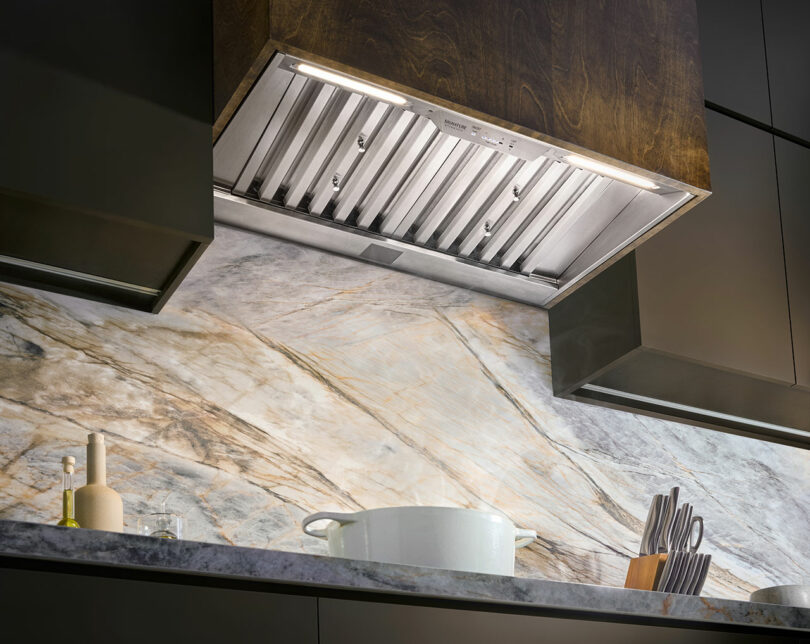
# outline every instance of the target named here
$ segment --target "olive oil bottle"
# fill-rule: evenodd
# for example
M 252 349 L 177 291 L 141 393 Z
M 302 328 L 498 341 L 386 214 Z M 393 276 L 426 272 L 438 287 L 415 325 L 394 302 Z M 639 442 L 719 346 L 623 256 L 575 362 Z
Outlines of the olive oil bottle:
M 63 470 L 62 518 L 58 523 L 59 526 L 79 528 L 79 524 L 74 517 L 74 502 L 73 475 L 75 462 L 75 458 L 71 456 L 66 456 L 62 458 Z

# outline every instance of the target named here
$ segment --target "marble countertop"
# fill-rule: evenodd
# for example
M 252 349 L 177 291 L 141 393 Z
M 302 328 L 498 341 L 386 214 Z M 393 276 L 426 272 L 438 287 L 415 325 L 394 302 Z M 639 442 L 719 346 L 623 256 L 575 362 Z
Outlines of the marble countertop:
M 0 520 L 0 556 L 30 558 L 87 564 L 157 570 L 280 583 L 445 599 L 503 604 L 604 614 L 611 617 L 646 618 L 693 622 L 697 628 L 704 623 L 810 631 L 810 609 L 712 598 L 668 594 L 620 588 L 515 577 L 498 576 L 359 561 L 279 551 L 247 548 L 191 541 L 173 541 L 133 535 L 65 528 L 41 524 Z

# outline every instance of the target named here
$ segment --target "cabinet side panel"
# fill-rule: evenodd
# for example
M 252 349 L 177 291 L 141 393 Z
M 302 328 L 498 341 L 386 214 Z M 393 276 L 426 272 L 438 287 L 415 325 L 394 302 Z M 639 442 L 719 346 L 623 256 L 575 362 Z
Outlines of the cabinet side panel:
M 598 373 L 636 349 L 640 343 L 636 289 L 635 256 L 631 254 L 626 256 L 549 310 L 549 322 L 553 387 L 555 395 L 566 395 L 594 377 Z
M 642 339 L 644 346 L 712 366 L 789 384 L 794 384 L 793 364 L 772 136 L 765 132 L 709 110 L 707 117 L 714 189 L 713 195 L 636 250 Z

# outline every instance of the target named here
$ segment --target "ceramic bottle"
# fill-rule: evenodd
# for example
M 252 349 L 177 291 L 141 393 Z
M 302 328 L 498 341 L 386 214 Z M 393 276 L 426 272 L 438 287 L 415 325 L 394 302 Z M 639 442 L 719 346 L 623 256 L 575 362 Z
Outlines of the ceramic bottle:
M 92 433 L 88 435 L 87 456 L 87 484 L 77 490 L 75 494 L 76 510 L 76 518 L 81 528 L 87 528 L 119 532 L 123 532 L 123 505 L 120 495 L 106 485 L 106 459 L 104 437 L 101 433 Z

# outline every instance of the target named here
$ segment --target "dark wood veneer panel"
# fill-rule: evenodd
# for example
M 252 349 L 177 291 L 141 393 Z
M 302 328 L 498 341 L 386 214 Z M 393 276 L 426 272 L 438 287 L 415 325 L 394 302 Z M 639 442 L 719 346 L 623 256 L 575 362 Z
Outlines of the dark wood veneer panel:
M 258 55 L 269 38 L 269 2 L 253 0 L 213 0 L 214 39 L 213 43 L 215 54 L 213 63 L 214 85 L 214 113 L 215 117 L 221 113 Z
M 710 188 L 703 106 L 703 92 L 695 2 L 684 0 L 646 3 L 633 0 L 611 0 L 607 2 L 548 0 L 552 22 L 552 86 L 554 91 L 553 136 L 702 188 Z
M 332 0 L 269 0 L 270 44 L 310 54 L 525 129 L 569 142 L 708 190 L 709 186 L 695 0 L 649 3 L 638 0 L 501 0 Z M 215 21 L 215 59 L 230 57 L 242 61 L 258 47 L 263 0 L 242 0 L 236 9 L 227 8 L 233 20 Z M 259 65 L 247 66 L 243 62 L 217 61 L 217 106 L 223 105 L 228 88 L 237 87 L 245 75 L 253 76 L 276 47 L 266 45 L 259 53 Z M 242 84 L 223 112 L 226 120 L 248 88 Z M 241 16 L 260 16 L 250 30 L 240 24 Z M 215 132 L 223 126 L 219 119 Z

